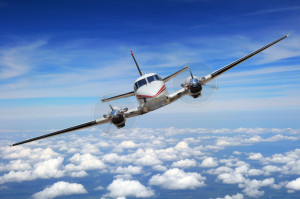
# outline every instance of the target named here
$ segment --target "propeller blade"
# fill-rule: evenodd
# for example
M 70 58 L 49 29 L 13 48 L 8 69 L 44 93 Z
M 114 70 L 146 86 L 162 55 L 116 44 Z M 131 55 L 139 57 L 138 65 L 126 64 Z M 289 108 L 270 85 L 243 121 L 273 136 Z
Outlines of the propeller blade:
M 201 84 L 204 86 L 211 88 L 218 89 L 218 87 L 214 85 L 208 84 Z
M 111 128 L 112 124 L 112 123 L 111 121 L 107 129 L 105 130 L 104 135 L 107 136 Z

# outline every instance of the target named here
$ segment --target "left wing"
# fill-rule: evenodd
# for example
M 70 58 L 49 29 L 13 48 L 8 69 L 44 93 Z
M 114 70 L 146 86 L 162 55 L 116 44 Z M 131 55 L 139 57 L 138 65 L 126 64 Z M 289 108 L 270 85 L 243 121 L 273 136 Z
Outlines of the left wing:
M 188 66 L 187 66 L 182 69 L 170 75 L 163 79 L 164 82 L 166 82 L 180 74 L 188 69 Z
M 259 53 L 270 47 L 275 44 L 288 37 L 290 35 L 285 35 L 277 40 L 259 49 L 241 58 L 224 67 L 223 67 L 216 71 L 198 80 L 203 84 L 204 84 L 220 75 L 234 67 L 250 58 Z
M 135 95 L 135 92 L 133 91 L 131 92 L 130 92 L 123 94 L 108 98 L 104 99 L 102 99 L 102 102 L 106 102 L 119 99 L 124 98 L 130 97 Z
M 37 137 L 23 141 L 10 145 L 11 146 L 15 146 L 30 142 L 46 138 L 57 135 L 67 133 L 78 130 L 94 126 L 104 124 L 110 122 L 110 119 L 106 118 L 102 118 L 95 120 L 78 125 L 61 130 L 51 133 Z

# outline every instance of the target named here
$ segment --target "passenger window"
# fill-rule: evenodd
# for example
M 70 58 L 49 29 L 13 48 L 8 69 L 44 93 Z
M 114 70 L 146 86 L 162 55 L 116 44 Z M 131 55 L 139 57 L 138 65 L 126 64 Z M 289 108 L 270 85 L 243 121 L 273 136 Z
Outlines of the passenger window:
M 140 80 L 136 83 L 138 83 L 138 88 L 139 88 L 147 84 L 147 83 L 146 79 L 141 79 L 143 80 Z
M 150 83 L 154 81 L 155 81 L 155 80 L 154 76 L 149 76 L 151 77 L 147 77 L 148 82 Z

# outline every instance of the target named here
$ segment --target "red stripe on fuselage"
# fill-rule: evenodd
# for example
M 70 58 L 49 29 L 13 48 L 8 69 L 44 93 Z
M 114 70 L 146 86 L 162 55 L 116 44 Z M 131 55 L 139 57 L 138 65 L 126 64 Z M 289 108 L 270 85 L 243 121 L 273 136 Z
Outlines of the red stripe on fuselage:
M 152 98 L 156 97 L 162 93 L 166 88 L 164 84 L 161 89 L 157 92 L 158 93 L 152 96 L 146 95 L 137 95 L 138 98 Z

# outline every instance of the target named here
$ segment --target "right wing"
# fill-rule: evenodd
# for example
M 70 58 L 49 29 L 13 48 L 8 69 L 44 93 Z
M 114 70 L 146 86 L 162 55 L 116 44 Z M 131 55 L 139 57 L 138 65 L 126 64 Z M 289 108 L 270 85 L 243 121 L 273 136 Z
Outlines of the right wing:
M 82 129 L 98 125 L 104 124 L 110 122 L 110 119 L 106 118 L 101 118 L 96 120 L 95 120 L 78 125 L 61 130 L 51 133 L 37 137 L 33 138 L 23 141 L 10 145 L 11 146 L 15 146 L 26 143 L 42 139 L 57 135 L 66 133 Z
M 234 67 L 250 58 L 266 49 L 279 42 L 289 36 L 290 35 L 285 35 L 277 40 L 259 49 L 241 58 L 224 67 L 223 67 L 216 71 L 206 76 L 199 80 L 204 84 L 220 75 Z
M 108 98 L 104 99 L 102 99 L 102 102 L 106 102 L 119 99 L 124 98 L 130 97 L 135 95 L 135 92 L 133 91 L 131 92 L 130 92 L 123 94 Z

